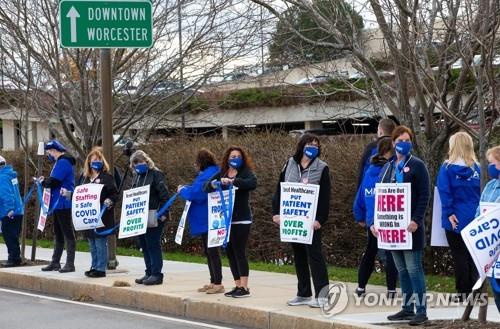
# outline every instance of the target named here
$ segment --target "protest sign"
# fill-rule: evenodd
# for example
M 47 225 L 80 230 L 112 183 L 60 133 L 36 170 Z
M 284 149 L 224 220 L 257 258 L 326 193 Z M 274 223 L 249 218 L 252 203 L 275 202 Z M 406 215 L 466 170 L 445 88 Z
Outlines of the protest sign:
M 229 224 L 227 228 L 226 226 L 222 203 L 224 201 L 226 211 L 227 210 L 231 209 L 231 214 L 234 207 L 234 199 L 236 188 L 232 188 L 232 201 L 229 205 L 229 190 L 225 190 L 223 191 L 224 200 L 222 200 L 219 192 L 217 191 L 208 194 L 208 248 L 222 246 L 224 242 L 227 232 L 228 240 L 229 241 L 231 222 L 231 218 L 229 218 Z
M 375 202 L 374 225 L 378 232 L 378 248 L 388 250 L 412 250 L 412 234 L 408 232 L 407 228 L 411 221 L 411 183 L 377 183 L 375 187 Z
M 490 270 L 497 260 L 500 254 L 500 207 L 495 207 L 497 208 L 488 211 L 476 218 L 460 232 L 467 248 L 476 266 L 480 277 L 474 286 L 473 290 L 479 289 L 479 288 Z
M 149 203 L 150 185 L 143 186 L 124 191 L 123 194 L 122 208 L 120 221 L 119 234 L 119 239 L 131 237 L 146 233 L 149 210 Z
M 184 209 L 180 219 L 178 227 L 175 238 L 175 242 L 180 245 L 182 244 L 182 240 L 186 221 L 189 210 L 190 209 L 191 201 L 186 201 Z
M 500 207 L 500 203 L 490 202 L 480 202 L 480 214 L 483 214 L 494 209 L 498 207 Z M 496 279 L 500 279 L 500 262 L 497 258 L 495 265 L 491 267 L 487 274 L 488 277 L 492 277 L 493 273 L 493 269 L 495 269 L 495 277 Z
M 448 247 L 449 245 L 446 236 L 445 230 L 442 226 L 442 205 L 439 192 L 437 187 L 434 188 L 433 212 L 432 216 L 431 237 L 431 246 L 442 247 Z
M 72 196 L 72 219 L 75 230 L 78 231 L 92 229 L 102 227 L 104 226 L 100 217 L 101 208 L 100 199 L 102 190 L 104 185 L 102 184 L 85 184 L 77 187 L 76 188 Z
M 280 225 L 280 238 L 282 242 L 291 242 L 307 244 L 311 244 L 314 232 L 313 227 L 316 217 L 316 213 L 320 186 L 313 184 L 294 183 L 288 182 L 281 182 Z
M 43 191 L 40 210 L 39 218 L 37 228 L 42 232 L 43 232 L 45 227 L 48 215 L 50 204 L 51 194 L 51 190 L 48 188 L 44 188 Z

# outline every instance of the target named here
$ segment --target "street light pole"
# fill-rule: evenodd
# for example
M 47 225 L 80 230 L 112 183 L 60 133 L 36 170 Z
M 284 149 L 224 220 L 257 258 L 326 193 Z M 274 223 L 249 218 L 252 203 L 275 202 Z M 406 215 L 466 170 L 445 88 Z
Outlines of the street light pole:
M 112 85 L 111 62 L 111 49 L 105 48 L 100 50 L 100 72 L 101 94 L 101 121 L 102 145 L 104 156 L 109 164 L 110 173 L 113 175 L 114 170 L 113 151 L 112 113 Z M 108 269 L 116 269 L 118 262 L 116 258 L 116 236 L 111 234 L 108 238 Z

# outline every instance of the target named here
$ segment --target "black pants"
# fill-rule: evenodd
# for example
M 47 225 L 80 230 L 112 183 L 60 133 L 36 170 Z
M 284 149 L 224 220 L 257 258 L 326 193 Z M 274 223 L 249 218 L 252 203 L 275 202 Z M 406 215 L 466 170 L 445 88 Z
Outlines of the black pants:
M 456 289 L 458 293 L 463 293 L 467 294 L 471 292 L 475 282 L 478 280 L 479 276 L 473 260 L 460 234 L 446 230 L 446 235 L 448 243 L 450 247 L 454 265 Z
M 23 216 L 21 215 L 13 218 L 4 217 L 1 222 L 2 232 L 5 243 L 7 247 L 8 253 L 8 261 L 11 262 L 17 263 L 21 262 L 20 250 L 19 237 L 21 231 Z
M 314 231 L 311 245 L 296 243 L 291 243 L 294 255 L 295 267 L 298 280 L 298 289 L 297 296 L 302 297 L 312 297 L 311 282 L 311 274 L 315 292 L 315 297 L 317 298 L 320 292 L 324 287 L 329 285 L 328 273 L 325 260 L 322 252 L 321 229 Z
M 208 233 L 206 233 L 201 235 L 203 245 L 204 253 L 207 258 L 207 260 L 210 276 L 210 283 L 217 285 L 220 285 L 222 282 L 222 267 L 220 254 L 219 247 L 208 248 Z
M 378 252 L 377 238 L 368 230 L 367 233 L 367 245 L 358 270 L 358 284 L 359 288 L 365 288 L 374 269 L 375 260 Z M 393 260 L 392 253 L 389 251 L 382 250 L 385 254 L 385 258 L 386 284 L 388 290 L 396 290 L 396 285 L 398 273 Z
M 71 213 L 71 209 L 58 209 L 60 210 L 55 210 L 53 216 L 54 220 L 53 227 L 55 242 L 54 252 L 52 258 L 52 263 L 60 263 L 61 256 L 64 249 L 64 244 L 66 240 L 66 247 L 67 257 L 66 264 L 74 265 L 75 252 L 76 244 L 75 239 L 75 235 L 72 224 Z
M 249 266 L 247 257 L 246 252 L 246 247 L 248 240 L 250 234 L 251 224 L 232 224 L 231 227 L 230 237 L 229 241 L 227 245 L 227 254 L 231 271 L 235 281 L 240 280 L 241 277 L 249 277 Z

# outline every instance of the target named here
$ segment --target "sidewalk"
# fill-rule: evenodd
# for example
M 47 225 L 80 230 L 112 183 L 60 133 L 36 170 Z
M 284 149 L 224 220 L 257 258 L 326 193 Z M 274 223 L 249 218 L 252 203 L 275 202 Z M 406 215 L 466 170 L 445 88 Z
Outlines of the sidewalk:
M 257 271 L 250 271 L 250 288 L 252 297 L 241 299 L 228 298 L 221 295 L 208 295 L 195 291 L 208 281 L 208 269 L 206 265 L 168 261 L 164 261 L 164 270 L 165 276 L 163 285 L 153 286 L 136 285 L 134 279 L 142 276 L 144 269 L 143 258 L 118 256 L 119 266 L 117 270 L 108 272 L 107 278 L 94 279 L 85 277 L 83 272 L 90 268 L 90 253 L 77 252 L 75 264 L 77 271 L 73 273 L 41 272 L 41 266 L 32 266 L 0 269 L 0 286 L 39 292 L 71 298 L 91 297 L 95 302 L 123 306 L 187 318 L 221 323 L 240 327 L 273 329 L 360 328 L 381 328 L 380 324 L 387 323 L 386 316 L 399 310 L 400 306 L 368 306 L 363 303 L 356 305 L 356 298 L 352 297 L 357 284 L 347 283 L 347 294 L 342 295 L 338 303 L 347 302 L 347 307 L 342 313 L 329 317 L 324 316 L 320 309 L 313 309 L 307 306 L 288 307 L 285 302 L 294 296 L 296 287 L 296 277 L 292 275 Z M 431 320 L 444 319 L 459 319 L 464 309 L 462 306 L 444 307 L 429 306 L 428 315 Z M 488 321 L 500 322 L 500 316 L 493 303 L 488 310 Z M 223 267 L 225 289 L 232 289 L 233 283 L 229 268 Z M 53 250 L 37 248 L 37 259 L 50 260 Z M 368 285 L 367 291 L 385 293 L 385 287 Z M 116 280 L 129 282 L 131 287 L 112 287 Z M 6 245 L 0 245 L 0 259 L 7 259 Z M 478 307 L 474 307 L 473 318 L 477 318 Z M 30 255 L 31 249 L 28 245 L 26 255 Z

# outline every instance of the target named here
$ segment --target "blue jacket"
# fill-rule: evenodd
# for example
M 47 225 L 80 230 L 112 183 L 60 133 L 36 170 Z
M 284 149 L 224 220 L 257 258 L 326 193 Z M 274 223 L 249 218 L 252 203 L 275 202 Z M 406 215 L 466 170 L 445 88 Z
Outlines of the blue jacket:
M 57 160 L 54 165 L 49 178 L 46 178 L 42 183 L 43 187 L 52 189 L 51 190 L 50 210 L 65 209 L 71 209 L 71 201 L 60 195 L 61 187 L 71 192 L 74 192 L 75 181 L 74 166 L 76 162 L 72 156 L 68 154 L 62 154 Z
M 476 163 L 472 169 L 464 164 L 452 164 L 445 162 L 441 167 L 438 174 L 436 185 L 438 189 L 442 205 L 442 226 L 444 229 L 458 233 L 470 223 L 475 217 L 475 213 L 478 206 L 481 192 L 480 181 L 480 168 Z M 454 214 L 458 220 L 458 229 L 454 231 L 448 218 Z
M 18 179 L 17 178 L 17 174 L 10 165 L 4 165 L 0 170 L 0 218 L 6 217 L 8 213 L 12 210 L 14 211 L 14 216 L 23 215 L 23 207 L 22 200 L 20 195 Z
M 192 183 L 191 185 L 187 185 L 182 188 L 179 193 L 182 198 L 188 201 L 191 201 L 191 205 L 188 212 L 189 228 L 192 236 L 197 236 L 208 232 L 208 193 L 203 191 L 203 187 L 206 182 L 220 170 L 218 166 L 213 165 L 200 172 Z
M 358 190 L 354 201 L 353 208 L 354 215 L 356 222 L 366 222 L 366 227 L 369 228 L 374 222 L 374 217 L 375 200 L 374 187 L 378 182 L 379 176 L 383 166 L 383 164 L 371 164 L 367 170 L 364 176 L 361 184 Z
M 500 179 L 493 179 L 488 182 L 484 188 L 480 198 L 480 202 L 485 202 L 500 203 Z M 474 217 L 478 217 L 480 214 L 480 207 L 478 206 Z

